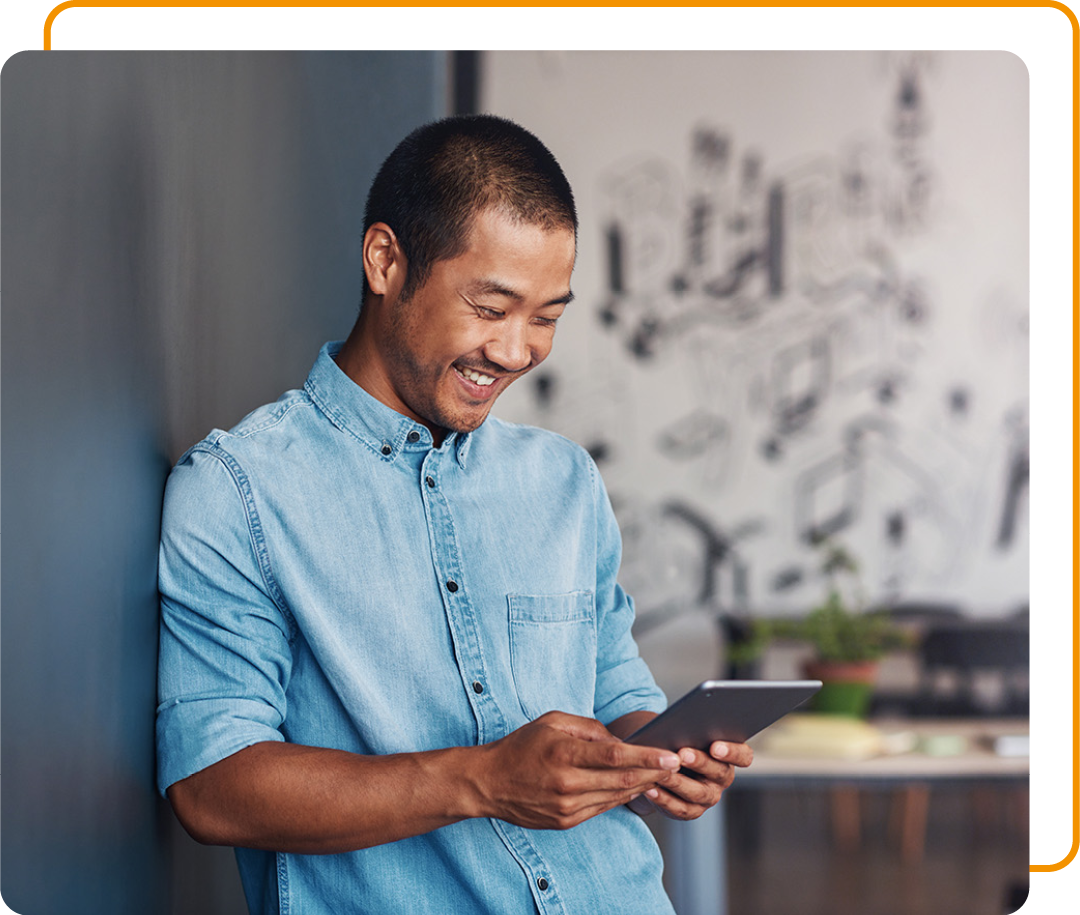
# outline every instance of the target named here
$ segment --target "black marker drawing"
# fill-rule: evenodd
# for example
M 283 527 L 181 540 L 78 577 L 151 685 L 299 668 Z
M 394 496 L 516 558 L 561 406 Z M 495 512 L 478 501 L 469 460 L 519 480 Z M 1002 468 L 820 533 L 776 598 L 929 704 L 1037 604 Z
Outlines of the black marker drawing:
M 971 570 L 1017 555 L 1027 536 L 1028 438 L 1026 419 L 998 422 L 1018 401 L 988 396 L 982 383 L 987 371 L 1014 380 L 1014 391 L 1027 396 L 1027 303 L 1013 277 L 998 280 L 992 261 L 982 267 L 987 285 L 957 302 L 955 287 L 943 282 L 940 240 L 950 198 L 935 146 L 937 90 L 947 77 L 934 53 L 891 54 L 878 86 L 879 109 L 861 133 L 837 137 L 835 149 L 807 149 L 779 160 L 764 142 L 747 143 L 737 126 L 700 119 L 688 125 L 683 156 L 625 158 L 605 165 L 595 184 L 602 227 L 592 246 L 602 259 L 602 296 L 591 304 L 589 328 L 603 343 L 603 357 L 537 374 L 532 401 L 541 421 L 584 444 L 602 466 L 624 530 L 624 575 L 646 629 L 687 611 L 804 607 L 820 595 L 811 544 L 823 537 L 841 537 L 861 556 L 871 598 L 945 590 Z M 644 386 L 662 407 L 642 407 L 634 394 Z M 957 308 L 976 316 L 971 327 L 955 325 Z

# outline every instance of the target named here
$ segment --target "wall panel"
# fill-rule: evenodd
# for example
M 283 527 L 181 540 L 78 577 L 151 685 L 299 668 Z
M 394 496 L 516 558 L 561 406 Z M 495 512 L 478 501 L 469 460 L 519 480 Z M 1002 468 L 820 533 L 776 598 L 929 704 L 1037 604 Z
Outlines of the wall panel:
M 162 487 L 170 463 L 213 426 L 229 427 L 250 409 L 301 383 L 322 341 L 347 335 L 359 303 L 362 203 L 377 164 L 410 128 L 446 111 L 446 57 L 429 53 L 46 53 L 17 54 L 2 74 L 2 381 L 4 541 L 2 591 L 2 837 L 0 883 L 5 903 L 23 915 L 234 912 L 243 906 L 229 851 L 199 848 L 181 833 L 152 786 L 156 653 L 156 548 Z

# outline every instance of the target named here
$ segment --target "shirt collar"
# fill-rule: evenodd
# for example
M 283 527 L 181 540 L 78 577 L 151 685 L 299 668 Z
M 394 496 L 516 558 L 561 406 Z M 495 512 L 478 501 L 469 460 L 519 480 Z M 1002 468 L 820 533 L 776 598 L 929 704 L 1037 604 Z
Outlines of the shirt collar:
M 395 461 L 404 449 L 416 450 L 431 448 L 433 441 L 430 431 L 422 424 L 399 413 L 372 396 L 342 371 L 335 360 L 343 345 L 343 341 L 334 341 L 323 345 L 305 383 L 305 390 L 316 405 L 335 426 L 354 437 L 373 450 L 380 459 L 390 463 Z M 472 433 L 447 432 L 442 448 L 453 449 L 458 464 L 465 470 Z

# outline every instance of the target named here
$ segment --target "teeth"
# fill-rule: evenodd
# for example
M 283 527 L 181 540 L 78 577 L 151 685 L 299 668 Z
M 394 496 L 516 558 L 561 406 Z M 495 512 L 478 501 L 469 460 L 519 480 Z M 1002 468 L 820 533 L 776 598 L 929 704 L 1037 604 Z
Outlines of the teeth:
M 492 384 L 496 379 L 471 369 L 459 370 L 462 375 L 480 386 L 487 386 Z

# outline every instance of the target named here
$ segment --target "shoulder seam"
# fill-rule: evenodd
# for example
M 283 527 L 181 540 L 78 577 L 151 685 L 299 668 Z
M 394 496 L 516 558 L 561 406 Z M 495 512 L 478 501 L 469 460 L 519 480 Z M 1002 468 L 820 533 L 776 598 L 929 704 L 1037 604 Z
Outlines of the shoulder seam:
M 274 575 L 264 532 L 255 502 L 250 480 L 236 458 L 216 442 L 202 443 L 191 448 L 187 454 L 197 452 L 204 453 L 218 460 L 231 476 L 243 503 L 251 542 L 264 584 L 272 600 L 285 617 L 290 633 L 290 641 L 294 639 L 298 631 L 298 627 Z
M 212 444 L 216 445 L 225 436 L 236 438 L 247 438 L 281 423 L 293 409 L 300 407 L 315 407 L 309 399 L 297 399 L 281 407 L 280 412 L 276 412 L 266 419 L 249 428 L 239 428 L 239 425 L 230 430 L 222 432 L 215 437 Z

